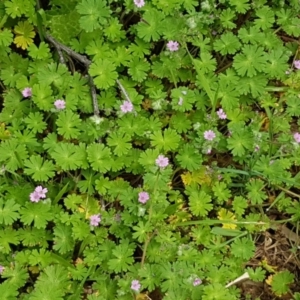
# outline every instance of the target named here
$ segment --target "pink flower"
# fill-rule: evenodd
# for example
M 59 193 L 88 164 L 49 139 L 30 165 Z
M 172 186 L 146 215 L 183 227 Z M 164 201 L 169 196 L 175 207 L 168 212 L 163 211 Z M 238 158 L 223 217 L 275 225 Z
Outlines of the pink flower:
M 32 96 L 32 89 L 29 87 L 27 87 L 23 89 L 22 92 L 23 97 L 27 98 Z
M 39 202 L 40 201 L 40 197 L 38 192 L 35 191 L 31 193 L 30 196 L 30 201 L 33 202 Z
M 215 131 L 209 130 L 207 131 L 205 131 L 204 134 L 204 138 L 209 141 L 212 141 L 216 136 L 217 135 L 213 132 Z
M 55 101 L 54 104 L 56 108 L 56 109 L 61 110 L 65 109 L 66 105 L 66 102 L 63 100 L 58 99 L 58 100 Z
M 201 284 L 202 282 L 203 281 L 199 278 L 196 278 L 193 282 L 193 286 L 197 286 Z
M 217 114 L 220 120 L 221 119 L 226 119 L 227 117 L 226 113 L 224 112 L 222 108 L 220 108 L 217 112 Z
M 34 189 L 36 190 L 30 194 L 30 198 L 31 202 L 39 202 L 41 198 L 46 198 L 46 194 L 48 191 L 48 189 L 46 188 L 41 187 L 43 186 L 38 186 Z
M 4 266 L 0 265 L 0 274 L 2 274 L 4 272 L 5 268 Z
M 140 290 L 141 286 L 140 282 L 137 280 L 133 280 L 131 283 L 131 289 L 138 292 Z
M 300 143 L 300 135 L 298 132 L 293 135 L 293 136 L 296 142 L 299 143 Z
M 294 66 L 296 69 L 300 69 L 300 60 L 295 60 L 294 62 Z
M 35 190 L 35 191 L 39 196 L 41 198 L 46 198 L 46 194 L 48 191 L 48 189 L 46 188 L 41 187 L 43 186 L 37 186 Z
M 172 52 L 180 50 L 179 49 L 179 43 L 176 41 L 169 41 L 167 44 L 167 46 L 168 50 Z
M 101 220 L 100 214 L 98 214 L 90 216 L 90 225 L 93 226 L 98 226 Z
M 145 5 L 145 1 L 143 0 L 134 0 L 134 4 L 139 8 L 143 7 Z
M 143 203 L 143 204 L 147 202 L 150 198 L 148 193 L 143 191 L 144 192 L 140 192 L 139 195 L 138 201 L 141 203 Z
M 125 113 L 134 111 L 133 110 L 133 104 L 129 101 L 123 101 L 123 103 L 120 107 L 122 112 Z
M 166 168 L 164 167 L 168 166 L 169 162 L 168 158 L 163 155 L 159 155 L 157 159 L 156 160 L 156 165 L 160 167 L 161 168 Z
M 258 152 L 260 150 L 260 146 L 259 145 L 255 145 L 254 152 Z

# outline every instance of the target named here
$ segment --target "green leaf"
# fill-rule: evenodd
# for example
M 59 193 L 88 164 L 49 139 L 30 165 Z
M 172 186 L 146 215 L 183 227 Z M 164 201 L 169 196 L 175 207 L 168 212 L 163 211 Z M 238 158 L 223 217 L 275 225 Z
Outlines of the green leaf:
M 36 246 L 40 246 L 45 248 L 48 246 L 48 242 L 52 240 L 52 234 L 48 231 L 43 230 L 45 229 L 39 229 L 31 227 L 25 227 L 19 230 L 19 236 L 20 240 L 24 246 L 28 246 L 31 247 Z
M 180 137 L 176 132 L 175 130 L 169 128 L 163 131 L 157 131 L 155 132 L 150 136 L 151 140 L 151 145 L 159 150 L 169 151 L 170 150 L 175 150 L 177 149 L 179 145 Z
M 44 43 L 46 42 L 41 42 L 38 48 L 35 44 L 31 44 L 28 48 L 28 54 L 29 54 L 31 58 L 38 60 L 45 60 L 50 58 L 50 50 L 48 44 Z M 1 36 L 0 38 L 1 40 Z
M 228 8 L 223 10 L 220 16 L 220 20 L 222 24 L 225 28 L 232 29 L 236 27 L 236 24 L 233 22 L 232 22 L 236 17 L 237 16 L 235 11 L 232 9 Z
M 253 97 L 257 97 L 262 95 L 265 93 L 266 89 L 265 89 L 267 85 L 268 81 L 267 77 L 264 75 L 257 75 L 259 76 L 249 77 L 245 77 L 240 79 L 239 84 L 240 85 L 236 86 L 236 90 L 238 93 L 246 95 L 246 94 L 251 93 Z
M 90 75 L 94 77 L 94 82 L 97 87 L 101 89 L 107 89 L 115 84 L 115 82 L 118 76 L 114 62 L 107 60 L 99 59 L 92 63 L 89 69 L 89 71 Z
M 90 225 L 86 222 L 79 220 L 72 223 L 72 235 L 73 239 L 81 241 L 83 241 L 85 240 L 88 235 L 89 237 L 90 231 Z
M 214 43 L 214 48 L 215 50 L 220 52 L 223 55 L 230 54 L 234 54 L 240 49 L 241 45 L 240 41 L 239 41 L 238 37 L 231 32 L 227 32 L 222 35 L 220 39 L 216 40 Z
M 39 83 L 43 86 L 50 86 L 55 88 L 62 92 L 64 92 L 69 86 L 72 79 L 72 78 L 68 69 L 64 64 L 57 64 L 53 62 L 47 65 L 46 65 L 38 70 L 37 79 L 38 77 Z
M 47 181 L 48 179 L 53 177 L 55 173 L 55 167 L 52 161 L 46 160 L 45 160 L 39 155 L 32 155 L 29 159 L 24 162 L 25 169 L 24 170 L 25 174 L 30 175 L 31 175 L 34 180 L 37 181 Z
M 53 212 L 50 211 L 50 205 L 45 203 L 42 202 L 44 201 L 41 201 L 37 203 L 27 203 L 20 211 L 21 217 L 21 221 L 26 225 L 31 225 L 33 221 L 34 223 L 34 227 L 38 228 L 38 229 L 46 227 L 47 223 L 53 219 Z
M 133 263 L 134 262 L 133 255 L 135 248 L 134 244 L 128 242 L 130 241 L 126 240 L 122 240 L 122 242 L 112 250 L 113 258 L 108 261 L 108 266 L 110 271 L 117 273 L 124 272 L 128 270 Z
M 16 139 L 11 139 L 1 142 L 0 147 L 0 162 L 6 163 L 5 164 L 6 168 L 11 171 L 14 171 L 21 167 L 23 167 L 23 161 L 27 159 L 28 155 L 25 145 L 20 144 L 18 140 Z
M 238 156 L 241 157 L 245 154 L 246 150 L 246 149 L 251 150 L 253 147 L 253 139 L 252 135 L 249 131 L 245 130 L 242 130 L 238 132 L 234 132 L 234 133 L 228 140 L 228 147 L 232 152 L 234 156 Z
M 61 167 L 64 171 L 71 170 L 75 170 L 83 166 L 84 162 L 83 158 L 80 152 L 80 146 L 69 143 L 65 143 L 61 142 L 56 145 L 54 149 L 50 153 L 51 157 L 55 160 L 57 165 Z
M 147 10 L 144 14 L 143 17 L 143 21 L 140 21 L 136 27 L 137 31 L 137 36 L 147 42 L 154 41 L 158 41 L 160 37 L 162 29 L 161 24 L 164 18 L 164 16 L 162 12 L 152 8 L 151 10 Z
M 0 224 L 10 225 L 14 223 L 13 222 L 19 218 L 19 211 L 20 205 L 16 203 L 15 202 L 13 199 L 9 199 L 5 201 L 4 200 L 0 198 Z
M 16 287 L 12 287 L 10 283 L 8 281 L 4 281 L 4 282 L 0 284 L 0 293 L 2 298 L 6 300 L 12 300 L 17 299 L 17 297 L 19 294 L 18 288 Z
M 74 139 L 78 137 L 80 133 L 80 131 L 79 127 L 81 126 L 81 122 L 82 122 L 78 114 L 74 113 L 70 110 L 66 110 L 59 113 L 58 119 L 56 121 L 57 126 L 58 126 L 57 130 L 59 134 L 63 135 L 66 139 Z
M 218 203 L 221 203 L 227 201 L 232 197 L 231 192 L 227 187 L 227 185 L 223 182 L 215 182 L 212 188 L 213 192 L 214 192 L 214 196 L 218 198 L 217 199 Z
M 241 258 L 246 261 L 253 257 L 253 256 L 255 252 L 255 247 L 254 243 L 251 239 L 244 237 L 245 238 L 235 239 L 235 240 L 231 245 L 231 251 L 233 255 L 234 256 L 240 258 Z
M 113 151 L 115 155 L 119 156 L 126 155 L 131 148 L 131 143 L 130 145 L 131 138 L 127 135 L 118 131 L 111 133 L 107 140 L 107 144 L 114 149 L 113 150 Z
M 206 216 L 208 213 L 213 207 L 212 203 L 211 202 L 211 197 L 203 191 L 192 191 L 192 192 L 189 197 L 189 203 L 190 209 L 193 215 L 198 216 Z
M 250 279 L 256 282 L 263 282 L 263 281 L 265 278 L 266 274 L 266 270 L 262 269 L 262 267 L 257 267 L 254 269 L 253 269 L 249 267 L 246 269 L 250 277 Z
M 285 72 L 288 68 L 288 64 L 287 63 L 288 59 L 288 55 L 281 49 L 275 49 L 269 53 L 267 61 L 269 61 L 268 62 L 264 71 L 269 76 L 278 79 L 283 79 L 285 76 Z
M 179 133 L 185 133 L 191 128 L 192 124 L 191 120 L 189 120 L 184 112 L 177 112 L 177 113 L 172 115 L 170 122 L 171 128 L 173 128 Z
M 54 107 L 54 103 L 52 95 L 52 91 L 51 86 L 42 84 L 34 84 L 32 90 L 32 101 L 36 104 L 38 108 L 42 110 L 49 111 Z
M 104 146 L 103 144 L 97 144 L 93 143 L 95 144 L 90 144 L 87 149 L 88 160 L 90 163 L 94 171 L 98 171 L 102 173 L 104 173 L 109 170 L 110 170 L 111 166 L 111 152 L 109 148 Z
M 1 278 L 6 278 L 6 283 L 9 283 L 10 287 L 15 287 L 20 288 L 24 286 L 28 279 L 29 275 L 26 268 L 23 267 L 18 264 L 14 264 L 14 266 L 10 266 L 9 268 L 6 268 L 5 273 L 1 275 L 3 277 Z M 4 299 L 16 299 L 15 297 L 13 298 L 5 298 L 1 291 L 1 297 Z M 15 289 L 11 288 L 10 288 L 12 292 Z
M 243 13 L 243 14 L 247 12 L 250 8 L 250 4 L 247 2 L 250 0 L 229 0 L 230 4 L 230 5 L 234 6 L 234 9 L 239 13 Z
M 269 28 L 272 28 L 273 24 L 275 21 L 274 14 L 273 10 L 269 7 L 267 6 L 263 6 L 256 11 L 256 16 L 259 18 L 254 21 L 255 26 L 262 29 L 263 30 L 265 30 Z
M 176 158 L 179 162 L 181 167 L 186 169 L 189 171 L 193 171 L 198 169 L 201 165 L 203 160 L 201 155 L 199 151 L 189 144 L 185 144 L 179 151 L 177 155 L 176 154 Z
M 68 287 L 71 284 L 68 275 L 67 269 L 62 266 L 58 264 L 48 266 L 44 269 L 42 273 L 38 278 L 35 284 L 35 288 L 30 297 L 33 300 L 43 299 L 44 300 L 63 300 L 64 298 L 63 296 L 67 293 Z
M 215 71 L 217 63 L 215 58 L 208 52 L 203 52 L 201 51 L 200 55 L 200 59 L 194 59 L 194 63 L 196 70 L 202 70 L 199 72 L 203 73 L 207 73 Z
M 19 235 L 17 231 L 12 229 L 13 228 L 6 227 L 5 230 L 0 230 L 0 241 L 1 239 L 0 248 L 0 253 L 2 253 L 6 254 L 11 253 L 12 250 L 10 244 L 17 245 L 18 245 L 19 241 Z
M 132 79 L 138 82 L 140 82 L 144 81 L 147 77 L 147 72 L 148 72 L 150 68 L 150 64 L 148 63 L 146 59 L 141 60 L 141 59 L 137 57 L 133 57 L 133 58 L 128 64 L 129 69 L 128 72 L 131 75 Z
M 72 227 L 60 223 L 55 226 L 54 231 L 54 244 L 53 248 L 59 252 L 59 253 L 64 254 L 73 250 L 74 248 L 75 242 L 72 237 Z
M 132 228 L 135 232 L 133 234 L 133 238 L 138 240 L 139 243 L 141 243 L 145 242 L 148 238 L 148 234 L 152 232 L 154 228 L 149 222 L 147 222 L 140 221 L 137 225 L 132 227 Z
M 263 200 L 267 199 L 267 195 L 266 194 L 263 190 L 265 184 L 262 180 L 258 179 L 253 179 L 246 184 L 246 188 L 248 192 L 247 196 L 253 205 L 260 204 L 264 203 L 263 202 Z
M 28 117 L 24 119 L 24 121 L 27 125 L 28 128 L 32 130 L 33 133 L 39 133 L 43 132 L 47 125 L 43 120 L 43 116 L 40 112 L 36 112 L 34 113 L 30 113 Z
M 249 45 L 245 45 L 242 50 L 242 53 L 235 56 L 233 66 L 237 72 L 240 76 L 244 76 L 247 75 L 248 77 L 252 77 L 258 73 L 260 71 L 264 71 L 265 65 L 266 65 L 267 57 L 263 49 L 263 48 L 255 46 Z
M 294 275 L 290 273 L 290 272 L 286 270 L 287 271 L 282 271 L 274 275 L 272 279 L 271 286 L 276 295 L 280 296 L 287 293 L 289 290 L 289 285 L 293 283 L 294 281 Z
M 77 12 L 82 15 L 79 22 L 82 29 L 83 29 L 87 32 L 91 32 L 96 29 L 102 27 L 102 26 L 107 24 L 107 18 L 109 18 L 111 14 L 111 10 L 108 8 L 105 0 L 82 0 L 76 7 Z
M 5 47 L 9 46 L 12 42 L 13 39 L 13 35 L 9 29 L 5 28 L 4 29 L 0 31 L 0 46 L 4 46 Z
M 236 215 L 240 215 L 240 216 L 244 214 L 245 210 L 248 206 L 247 200 L 244 197 L 240 196 L 235 196 L 233 201 L 232 204 L 234 211 Z

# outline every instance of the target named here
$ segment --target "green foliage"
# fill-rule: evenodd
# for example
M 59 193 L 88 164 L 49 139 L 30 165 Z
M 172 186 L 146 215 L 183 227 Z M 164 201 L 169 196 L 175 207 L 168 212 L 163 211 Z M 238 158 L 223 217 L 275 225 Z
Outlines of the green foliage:
M 294 276 L 288 271 L 283 271 L 274 275 L 272 279 L 272 283 L 271 286 L 276 295 L 280 296 L 283 294 L 287 293 L 289 290 L 289 286 L 292 282 L 293 283 Z
M 248 297 L 238 285 L 225 287 L 247 271 L 252 281 L 269 280 L 274 299 L 290 292 L 289 297 L 299 298 L 298 294 L 293 294 L 298 278 L 289 270 L 279 269 L 270 277 L 268 264 L 249 268 L 249 262 L 255 255 L 258 232 L 263 232 L 276 225 L 275 214 L 281 222 L 286 220 L 296 228 L 300 219 L 299 190 L 300 141 L 299 102 L 300 79 L 298 41 L 300 34 L 299 19 L 300 1 L 196 0 L 162 0 L 144 1 L 68 0 L 51 0 L 46 7 L 40 0 L 6 0 L 0 2 L 0 247 L 0 299 L 67 299 L 139 299 L 159 290 L 163 299 L 201 300 L 242 299 Z M 140 283 L 140 288 L 134 288 L 134 279 Z

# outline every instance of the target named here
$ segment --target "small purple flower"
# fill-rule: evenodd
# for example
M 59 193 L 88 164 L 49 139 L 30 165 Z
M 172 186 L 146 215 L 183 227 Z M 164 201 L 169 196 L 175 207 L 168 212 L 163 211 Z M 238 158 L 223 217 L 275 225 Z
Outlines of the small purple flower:
M 129 101 L 123 101 L 123 103 L 120 107 L 120 108 L 123 113 L 132 112 L 133 110 L 133 104 Z
M 140 282 L 137 280 L 133 280 L 131 283 L 131 289 L 138 292 L 140 290 L 141 286 Z
M 178 105 L 182 106 L 183 102 L 183 98 L 181 97 L 179 97 Z
M 36 190 L 30 194 L 30 201 L 33 202 L 39 202 L 41 198 L 46 198 L 46 194 L 48 191 L 48 189 L 46 188 L 41 187 L 43 186 L 38 186 L 34 189 Z
M 156 160 L 156 165 L 161 168 L 166 168 L 164 167 L 168 166 L 169 162 L 169 159 L 163 155 L 159 155 L 157 159 Z
M 65 109 L 66 105 L 66 102 L 63 100 L 58 99 L 58 101 L 57 99 L 54 103 L 54 107 L 55 105 L 56 109 L 61 110 Z
M 208 148 L 206 152 L 206 154 L 211 154 L 212 149 L 210 148 Z
M 299 143 L 300 143 L 300 135 L 297 131 L 293 136 L 296 142 Z
M 141 203 L 145 204 L 150 198 L 148 193 L 143 191 L 144 192 L 140 192 L 139 195 L 138 201 Z
M 32 89 L 29 87 L 27 87 L 23 89 L 22 92 L 23 97 L 27 98 L 32 96 Z
M 255 145 L 254 151 L 257 152 L 260 150 L 260 146 L 259 145 Z
M 295 60 L 294 62 L 294 66 L 296 69 L 300 69 L 300 60 Z
M 40 200 L 40 196 L 38 192 L 35 191 L 31 193 L 30 196 L 30 201 L 33 202 L 39 202 Z
M 93 226 L 98 226 L 101 220 L 100 214 L 98 214 L 90 216 L 90 225 Z
M 170 41 L 167 43 L 167 47 L 169 51 L 174 52 L 179 50 L 179 43 L 176 41 Z
M 39 196 L 41 198 L 46 198 L 46 194 L 48 191 L 48 189 L 46 188 L 41 187 L 43 186 L 37 186 L 35 190 L 35 191 Z
M 134 4 L 139 8 L 143 7 L 145 5 L 145 1 L 143 0 L 134 0 Z
M 209 130 L 207 131 L 205 131 L 204 134 L 204 138 L 209 141 L 212 141 L 216 136 L 217 135 L 213 132 L 215 131 Z
M 224 112 L 222 108 L 220 108 L 217 112 L 217 114 L 220 120 L 221 119 L 226 119 L 227 117 L 226 113 Z
M 193 286 L 197 286 L 201 284 L 202 282 L 203 281 L 199 278 L 196 278 L 193 282 Z
M 4 266 L 0 265 L 0 274 L 2 274 L 4 272 L 5 268 Z

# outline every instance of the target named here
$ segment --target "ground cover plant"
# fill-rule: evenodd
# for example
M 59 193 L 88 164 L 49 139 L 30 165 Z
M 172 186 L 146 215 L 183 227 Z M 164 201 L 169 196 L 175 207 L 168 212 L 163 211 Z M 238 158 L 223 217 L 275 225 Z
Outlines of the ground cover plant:
M 300 299 L 299 243 L 300 199 L 300 47 L 300 1 L 233 0 L 207 1 L 183 0 L 49 0 L 5 0 L 0 2 L 0 291 L 1 299 L 59 300 L 162 299 L 166 300 L 285 299 Z

